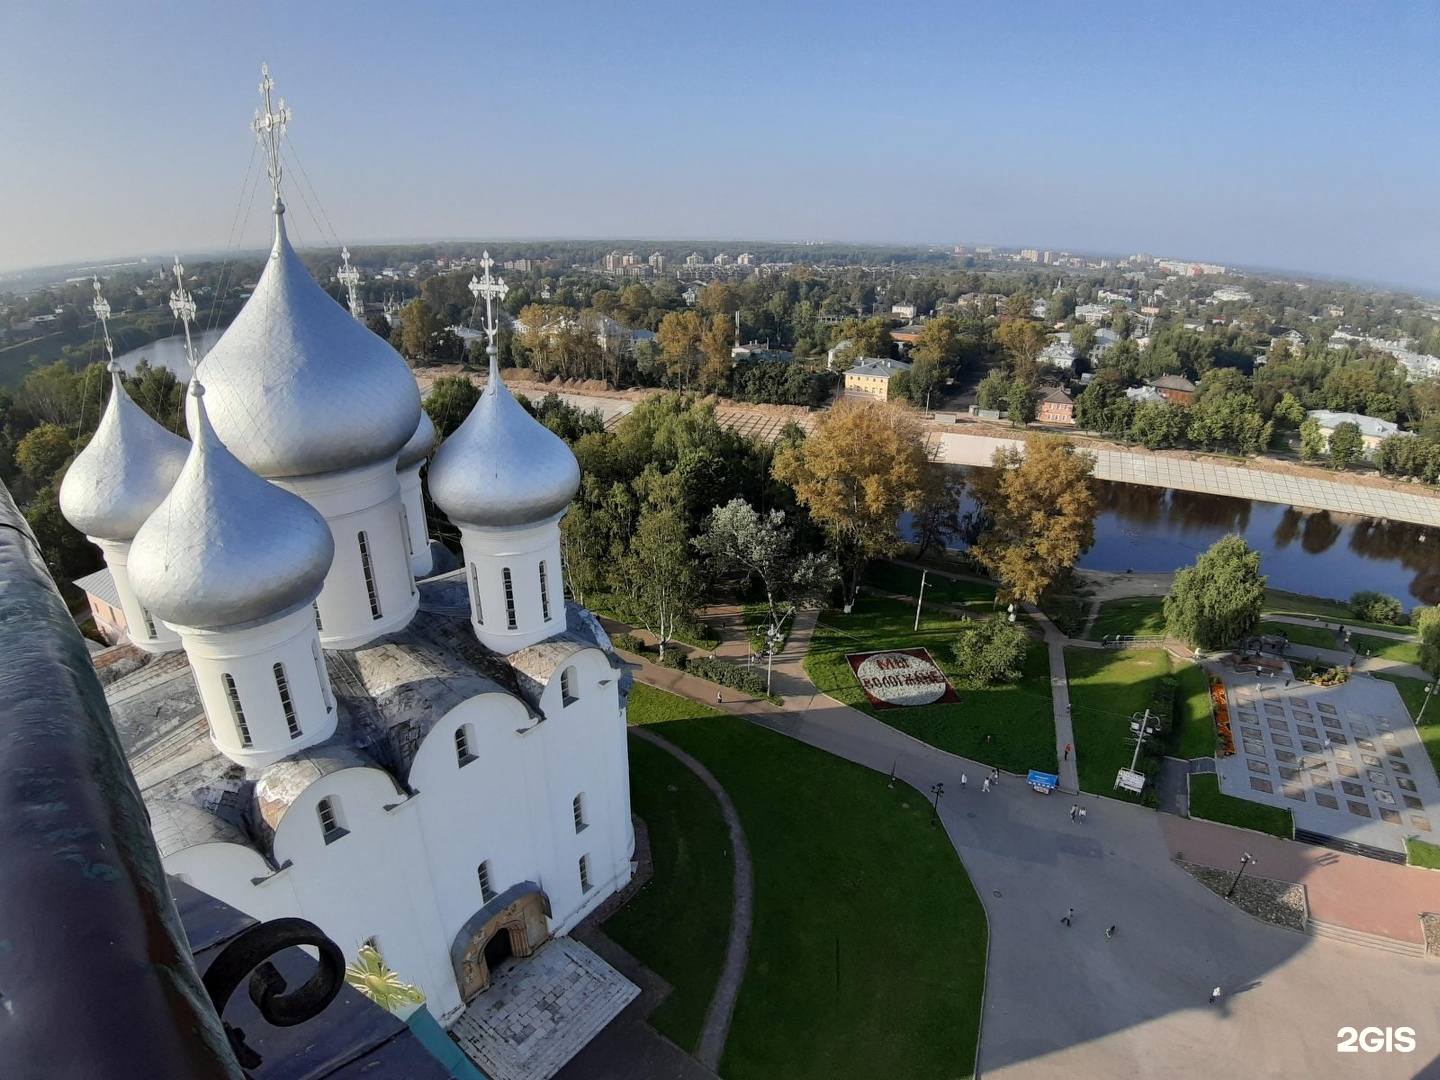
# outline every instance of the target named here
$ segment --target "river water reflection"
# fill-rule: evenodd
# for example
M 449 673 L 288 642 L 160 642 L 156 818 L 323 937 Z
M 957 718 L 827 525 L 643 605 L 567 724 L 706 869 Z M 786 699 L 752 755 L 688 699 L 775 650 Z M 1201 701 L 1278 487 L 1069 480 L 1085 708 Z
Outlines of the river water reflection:
M 173 335 L 117 356 L 116 361 L 127 374 L 132 374 L 141 359 L 147 359 L 152 367 L 166 367 L 173 371 L 181 382 L 188 382 L 190 371 L 185 354 L 185 340 L 183 335 Z M 196 355 L 202 358 L 224 333 L 222 328 L 194 332 L 193 341 Z
M 1221 496 L 1109 481 L 1093 481 L 1099 506 L 1094 547 L 1079 561 L 1080 568 L 1107 571 L 1173 571 L 1192 564 L 1196 556 L 1225 534 L 1236 532 L 1263 554 L 1261 569 L 1272 588 L 1343 600 L 1360 590 L 1373 590 L 1400 598 L 1407 606 L 1440 604 L 1440 530 L 1407 523 L 1387 522 L 1327 512 L 1307 512 L 1287 506 Z M 970 509 L 967 492 L 964 509 Z

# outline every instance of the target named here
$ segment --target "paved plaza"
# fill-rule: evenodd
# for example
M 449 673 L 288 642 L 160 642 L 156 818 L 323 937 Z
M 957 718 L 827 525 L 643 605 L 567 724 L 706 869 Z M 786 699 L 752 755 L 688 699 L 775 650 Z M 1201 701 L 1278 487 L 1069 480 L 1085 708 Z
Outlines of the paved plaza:
M 489 1080 L 549 1080 L 640 994 L 640 990 L 586 946 L 568 936 L 552 939 L 528 958 L 506 960 L 492 975 L 492 986 L 478 997 L 449 1031 L 451 1036 Z
M 1433 841 L 1440 822 L 1440 785 L 1416 730 L 1394 685 L 1362 675 L 1332 688 L 1296 682 L 1287 688 L 1282 677 L 1244 675 L 1223 671 L 1237 753 L 1217 761 L 1222 792 L 1292 810 L 1297 828 L 1402 853 L 1407 835 Z

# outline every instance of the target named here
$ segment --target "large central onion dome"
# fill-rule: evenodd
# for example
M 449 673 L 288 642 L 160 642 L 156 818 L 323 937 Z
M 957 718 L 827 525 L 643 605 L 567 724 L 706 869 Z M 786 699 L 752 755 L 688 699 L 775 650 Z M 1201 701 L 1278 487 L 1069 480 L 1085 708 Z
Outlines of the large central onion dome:
M 429 467 L 429 486 L 432 499 L 458 525 L 501 528 L 539 523 L 561 512 L 575 496 L 581 481 L 577 462 L 566 443 L 530 415 L 511 394 L 500 377 L 492 345 L 488 383 L 483 394 L 461 426 L 441 443 Z
M 419 395 L 411 369 L 390 345 L 361 324 L 324 291 L 300 261 L 285 234 L 282 205 L 277 202 L 275 245 L 256 289 L 235 320 L 198 367 L 206 385 L 206 405 L 215 431 L 240 461 L 265 478 L 287 478 L 344 471 L 374 464 L 394 455 L 415 433 L 420 411 Z
M 134 403 L 123 388 L 119 366 L 111 361 L 112 393 L 94 435 L 69 468 L 59 489 L 59 503 L 63 516 L 85 535 L 104 540 L 127 541 L 134 537 L 146 520 L 168 494 L 184 466 L 190 447 L 188 442 L 159 425 Z
M 209 422 L 203 387 L 193 379 L 191 418 L 195 438 L 189 458 L 171 491 L 135 536 L 129 559 L 130 582 L 141 602 L 167 623 L 194 628 L 216 628 L 280 617 L 312 602 L 319 593 L 334 556 L 333 538 L 323 518 L 305 501 L 257 476 L 226 449 Z

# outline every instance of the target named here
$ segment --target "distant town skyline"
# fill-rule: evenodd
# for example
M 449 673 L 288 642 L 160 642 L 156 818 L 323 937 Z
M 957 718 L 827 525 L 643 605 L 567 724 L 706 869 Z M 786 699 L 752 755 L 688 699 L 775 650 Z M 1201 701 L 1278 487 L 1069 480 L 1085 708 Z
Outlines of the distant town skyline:
M 294 112 L 287 202 L 297 242 L 401 243 L 446 239 L 696 239 L 995 246 L 1161 256 L 1435 290 L 1440 286 L 1440 219 L 1433 194 L 1440 9 L 1400 5 L 1215 4 L 1178 11 L 1048 4 L 909 5 L 883 13 L 855 3 L 774 7 L 745 2 L 710 11 L 628 2 L 605 8 L 423 4 L 403 12 L 373 3 L 259 4 L 195 12 L 176 3 L 138 2 L 117 19 L 108 5 L 14 5 L 0 139 L 10 151 L 0 177 L 0 268 L 9 269 L 166 252 L 218 251 L 264 245 L 266 192 L 249 196 L 262 165 L 247 126 L 263 59 Z

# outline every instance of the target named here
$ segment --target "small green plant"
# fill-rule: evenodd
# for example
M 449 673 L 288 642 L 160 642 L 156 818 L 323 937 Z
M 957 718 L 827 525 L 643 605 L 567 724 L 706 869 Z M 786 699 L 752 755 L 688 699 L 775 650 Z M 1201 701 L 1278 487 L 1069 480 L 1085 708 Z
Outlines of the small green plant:
M 1349 602 L 1354 618 L 1366 622 L 1394 625 L 1406 625 L 1408 621 L 1401 601 L 1388 595 L 1373 591 L 1359 591 L 1354 594 Z
M 612 644 L 616 649 L 637 654 L 645 652 L 647 648 L 646 644 L 637 636 L 631 633 L 622 633 L 615 636 L 612 640 Z
M 696 657 L 691 660 L 687 669 L 689 673 L 723 686 L 731 688 L 752 696 L 764 696 L 766 692 L 765 677 L 761 671 L 736 665 L 727 661 L 712 658 Z

